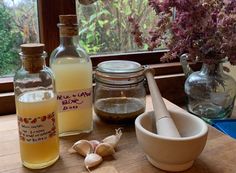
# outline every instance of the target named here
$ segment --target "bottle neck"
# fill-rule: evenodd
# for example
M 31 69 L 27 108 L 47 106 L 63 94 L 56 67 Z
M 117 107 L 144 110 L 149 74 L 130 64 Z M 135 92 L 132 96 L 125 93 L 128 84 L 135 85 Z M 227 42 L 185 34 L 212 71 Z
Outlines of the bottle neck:
M 60 44 L 66 47 L 69 46 L 74 46 L 74 37 L 76 36 L 60 36 Z
M 223 73 L 223 62 L 220 62 L 216 63 L 203 63 L 201 70 L 202 73 L 210 75 L 215 75 Z
M 74 38 L 76 38 L 78 34 L 78 28 L 77 26 L 73 26 L 59 25 L 60 39 L 60 44 L 64 46 L 73 46 L 74 44 Z
M 60 39 L 60 45 L 63 45 L 65 47 L 70 46 L 74 46 L 75 42 L 74 44 L 75 39 L 77 39 L 78 33 L 78 28 L 77 26 L 73 26 L 59 25 Z
M 30 73 L 37 73 L 41 71 L 39 70 L 41 70 L 46 66 L 45 62 L 45 58 L 41 56 L 28 56 L 26 57 L 22 57 L 22 65 L 24 69 Z

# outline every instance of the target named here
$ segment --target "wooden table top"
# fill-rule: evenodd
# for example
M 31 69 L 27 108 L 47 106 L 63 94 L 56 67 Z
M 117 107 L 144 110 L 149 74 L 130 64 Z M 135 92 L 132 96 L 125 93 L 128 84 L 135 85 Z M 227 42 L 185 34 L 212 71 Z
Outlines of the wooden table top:
M 30 170 L 22 166 L 20 158 L 18 139 L 18 133 L 17 128 L 16 115 L 9 115 L 5 116 L 0 116 L 0 173 L 25 173 L 36 172 L 59 173 L 79 173 L 86 172 L 83 163 L 83 157 L 76 154 L 69 154 L 68 150 L 77 140 L 84 139 L 90 140 L 95 139 L 100 140 L 109 135 L 113 134 L 116 128 L 123 127 L 123 134 L 116 151 L 113 157 L 105 158 L 103 163 L 96 168 L 92 170 L 92 173 L 97 173 L 102 169 L 109 169 L 108 173 L 112 173 L 111 169 L 115 170 L 120 173 L 159 173 L 166 172 L 152 166 L 147 160 L 142 150 L 139 146 L 137 141 L 133 124 L 129 125 L 114 125 L 101 122 L 95 115 L 94 122 L 94 129 L 92 133 L 68 137 L 60 138 L 60 159 L 53 165 L 47 168 L 40 170 Z M 215 129 L 209 126 L 209 131 L 207 143 L 202 153 L 194 163 L 193 167 L 186 171 L 186 173 L 236 173 L 236 140 L 235 140 L 228 136 L 223 134 Z M 147 111 L 152 110 L 152 106 L 150 97 L 147 97 Z M 167 106 L 176 109 L 180 109 L 180 108 L 167 101 L 166 102 Z M 236 116 L 236 112 L 234 108 L 233 116 Z M 104 170 L 99 172 L 107 173 Z

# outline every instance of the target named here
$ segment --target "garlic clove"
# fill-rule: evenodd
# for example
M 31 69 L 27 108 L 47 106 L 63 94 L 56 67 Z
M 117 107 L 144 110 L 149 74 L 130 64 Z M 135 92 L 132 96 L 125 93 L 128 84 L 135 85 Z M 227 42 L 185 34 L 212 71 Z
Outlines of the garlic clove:
M 101 143 L 96 147 L 95 152 L 95 153 L 103 157 L 111 155 L 115 153 L 115 150 L 114 149 L 110 144 L 106 143 Z
M 89 142 L 92 146 L 93 148 L 93 152 L 95 149 L 95 148 L 101 143 L 97 140 L 90 140 Z
M 119 129 L 114 130 L 116 131 L 116 134 L 114 135 L 109 136 L 105 138 L 103 140 L 102 139 L 103 143 L 107 143 L 110 144 L 114 149 L 116 147 L 122 135 L 122 132 L 120 127 Z
M 76 142 L 72 147 L 76 152 L 85 157 L 86 155 L 92 152 L 93 152 L 93 148 L 91 144 L 90 145 L 89 141 L 85 140 L 80 140 Z
M 86 168 L 88 169 L 95 166 L 99 165 L 103 160 L 101 156 L 95 153 L 92 153 L 88 154 L 85 158 L 84 163 Z
M 118 173 L 117 169 L 113 166 L 105 166 L 103 167 L 97 168 L 97 169 L 92 171 L 92 172 L 89 170 L 90 172 L 89 173 Z M 88 173 L 87 171 L 85 172 L 81 172 L 84 173 Z
M 68 149 L 68 151 L 70 154 L 77 153 L 72 147 Z

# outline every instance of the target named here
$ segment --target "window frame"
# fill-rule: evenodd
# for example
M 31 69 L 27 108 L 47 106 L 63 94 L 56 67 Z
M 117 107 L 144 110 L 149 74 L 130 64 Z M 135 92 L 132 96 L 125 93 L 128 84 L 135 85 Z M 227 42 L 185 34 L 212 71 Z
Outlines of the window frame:
M 183 90 L 185 78 L 181 67 L 179 62 L 165 63 L 160 63 L 160 57 L 169 50 L 157 50 L 159 51 L 145 52 L 141 52 L 125 53 L 106 55 L 95 55 L 91 56 L 93 67 L 96 67 L 97 64 L 105 60 L 115 60 L 119 59 L 136 61 L 143 65 L 149 65 L 155 69 L 156 74 L 155 78 L 163 97 L 177 104 L 183 104 L 185 96 L 184 95 L 184 90 Z M 59 45 L 59 32 L 57 26 L 59 20 L 58 16 L 61 14 L 76 14 L 76 5 L 75 0 L 37 0 L 38 6 L 39 27 L 39 31 L 40 41 L 45 44 L 45 51 L 49 54 Z M 13 77 L 8 78 L 0 79 L 0 115 L 11 114 L 15 113 L 15 104 L 13 88 Z M 200 65 L 193 65 L 194 69 L 199 69 Z M 48 64 L 50 58 L 46 58 L 46 63 Z M 50 15 L 47 14 L 50 13 Z

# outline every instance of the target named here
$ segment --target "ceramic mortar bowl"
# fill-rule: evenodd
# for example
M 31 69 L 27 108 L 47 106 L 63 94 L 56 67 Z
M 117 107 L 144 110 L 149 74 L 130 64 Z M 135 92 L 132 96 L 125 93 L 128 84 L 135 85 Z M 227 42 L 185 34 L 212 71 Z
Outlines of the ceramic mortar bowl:
M 155 133 L 156 131 L 155 124 L 154 111 L 151 112 L 146 112 L 137 117 L 135 121 L 135 126 L 137 139 L 139 144 L 144 151 L 150 163 L 156 167 L 163 170 L 170 171 L 183 171 L 189 168 L 193 165 L 195 159 L 199 156 L 203 149 L 206 143 L 207 138 L 208 130 L 206 123 L 199 118 L 190 114 L 186 111 L 180 112 L 170 112 L 171 115 L 182 138 L 177 138 L 167 137 L 161 136 Z

